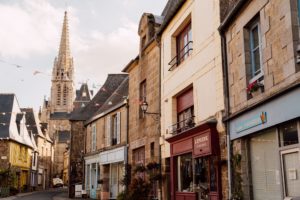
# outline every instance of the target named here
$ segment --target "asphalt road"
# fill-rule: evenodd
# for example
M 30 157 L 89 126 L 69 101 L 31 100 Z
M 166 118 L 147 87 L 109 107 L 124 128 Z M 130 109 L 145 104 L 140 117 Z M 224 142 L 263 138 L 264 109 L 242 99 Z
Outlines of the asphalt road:
M 23 193 L 19 194 L 16 196 L 5 198 L 2 200 L 66 200 L 68 195 L 67 193 L 67 189 L 63 189 L 59 188 L 61 189 L 52 189 L 45 191 L 41 191 L 30 193 Z

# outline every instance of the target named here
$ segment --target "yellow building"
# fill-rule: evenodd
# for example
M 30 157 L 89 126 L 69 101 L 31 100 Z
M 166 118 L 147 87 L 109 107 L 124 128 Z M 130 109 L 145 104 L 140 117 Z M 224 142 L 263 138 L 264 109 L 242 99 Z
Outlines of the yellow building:
M 15 95 L 13 94 L 0 94 L 0 158 L 0 171 L 8 171 L 7 176 L 0 179 L 0 184 L 6 186 L 10 185 L 14 187 L 20 191 L 25 191 L 29 189 L 30 183 L 30 174 L 36 162 L 32 166 L 32 157 L 34 151 L 35 145 L 33 139 L 28 132 L 26 125 L 25 114 L 26 113 L 22 113 Z M 35 155 L 33 158 L 37 158 Z

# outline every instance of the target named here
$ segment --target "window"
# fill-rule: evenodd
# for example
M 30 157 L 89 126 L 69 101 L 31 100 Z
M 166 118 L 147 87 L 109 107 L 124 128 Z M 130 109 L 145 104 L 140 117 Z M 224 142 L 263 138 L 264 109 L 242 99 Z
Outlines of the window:
M 106 146 L 108 146 L 115 145 L 120 143 L 121 136 L 120 129 L 120 125 L 121 113 L 119 112 L 118 111 L 115 115 L 109 116 L 106 119 Z
M 133 150 L 133 165 L 136 166 L 145 166 L 145 147 L 143 147 Z M 142 172 L 138 172 L 137 175 L 138 176 L 142 178 L 144 178 L 145 174 Z
M 155 146 L 155 142 L 151 142 L 150 147 L 150 151 L 152 159 L 155 155 L 155 149 L 154 151 Z
M 146 86 L 147 86 L 146 84 L 146 80 L 145 80 L 141 82 L 140 85 L 140 90 L 139 88 L 140 96 L 140 103 L 144 102 L 145 100 L 146 102 L 146 97 L 147 93 Z M 143 112 L 141 109 L 141 107 L 139 107 L 139 117 L 142 118 L 144 117 L 144 113 Z
M 190 153 L 188 154 L 182 155 L 177 157 L 177 176 L 178 180 L 177 191 L 184 192 L 192 192 L 193 190 L 193 175 L 192 158 L 192 154 Z
M 187 24 L 180 32 L 175 38 L 176 44 L 176 56 L 172 58 L 172 60 L 167 64 L 171 65 L 171 68 L 168 70 L 171 71 L 186 59 L 191 53 L 193 49 L 192 46 L 193 46 L 192 35 L 192 31 L 191 22 L 188 22 Z
M 177 123 L 173 125 L 173 133 L 178 133 L 190 128 L 194 127 L 194 112 L 193 93 L 193 88 L 187 90 L 177 97 Z
M 95 151 L 96 149 L 96 124 L 94 124 L 96 123 L 92 124 L 92 151 Z
M 299 142 L 297 126 L 297 122 L 292 122 L 287 124 L 286 124 L 280 127 L 280 146 L 286 146 L 296 144 L 300 143 Z
M 258 20 L 255 20 L 249 27 L 249 37 L 250 53 L 250 57 L 251 63 L 249 73 L 250 71 L 250 83 L 261 78 L 263 73 L 262 69 L 261 54 L 261 41 L 260 24 Z

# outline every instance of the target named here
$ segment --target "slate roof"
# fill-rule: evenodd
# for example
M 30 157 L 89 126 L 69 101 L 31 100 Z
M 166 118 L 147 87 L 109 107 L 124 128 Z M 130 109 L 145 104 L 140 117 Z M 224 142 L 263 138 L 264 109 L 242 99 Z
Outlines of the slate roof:
M 84 121 L 88 119 L 93 116 L 96 112 L 106 101 L 111 95 L 120 85 L 128 76 L 128 74 L 109 74 L 104 84 L 99 90 L 92 100 L 84 107 L 76 110 L 71 113 L 70 121 Z
M 77 101 L 84 102 L 89 101 L 91 100 L 90 91 L 89 91 L 87 83 L 83 83 L 78 91 L 77 89 L 76 91 L 76 95 L 75 102 Z M 86 94 L 84 97 L 84 93 Z
M 129 77 L 127 77 L 120 85 L 112 94 L 100 108 L 95 114 L 94 116 L 95 116 L 102 113 L 106 112 L 111 109 L 115 107 L 115 106 L 123 103 L 125 99 L 126 97 L 127 99 L 128 93 Z
M 166 5 L 161 15 L 164 17 L 164 20 L 157 34 L 160 35 L 163 31 L 168 25 L 179 10 L 186 1 L 187 0 L 169 0 Z
M 50 119 L 53 120 L 58 120 L 69 119 L 69 118 L 71 114 L 66 112 L 55 112 L 50 114 Z
M 11 114 L 13 106 L 14 100 L 14 94 L 0 94 L 0 138 L 5 138 L 9 137 L 9 127 L 11 119 Z M 4 113 L 6 114 L 3 114 Z
M 43 138 L 45 138 L 45 137 L 42 133 L 38 131 L 38 127 L 39 125 L 35 118 L 33 109 L 31 108 L 21 108 L 21 111 L 27 113 L 25 114 L 26 124 L 27 128 L 29 132 L 30 132 L 35 136 L 37 135 Z

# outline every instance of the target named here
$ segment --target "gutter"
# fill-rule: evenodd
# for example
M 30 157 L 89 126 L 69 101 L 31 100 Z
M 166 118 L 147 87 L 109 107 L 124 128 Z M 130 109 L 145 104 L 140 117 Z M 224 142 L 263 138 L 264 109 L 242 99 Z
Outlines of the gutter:
M 246 3 L 250 2 L 252 0 L 240 0 L 230 11 L 226 16 L 224 20 L 222 22 L 218 29 L 220 33 L 224 34 L 222 33 L 224 32 L 227 27 L 228 29 L 228 27 L 235 18 L 236 17 L 238 13 Z
M 225 118 L 228 118 L 230 114 L 230 105 L 229 92 L 228 73 L 227 55 L 227 51 L 226 38 L 224 32 L 220 31 L 220 29 L 219 28 L 221 39 L 222 56 L 223 76 L 223 80 L 224 94 L 225 114 Z M 230 136 L 229 121 L 225 121 L 226 130 L 227 148 L 227 158 L 228 178 L 228 198 L 231 199 L 232 197 L 232 176 L 231 159 L 232 149 L 230 141 Z

